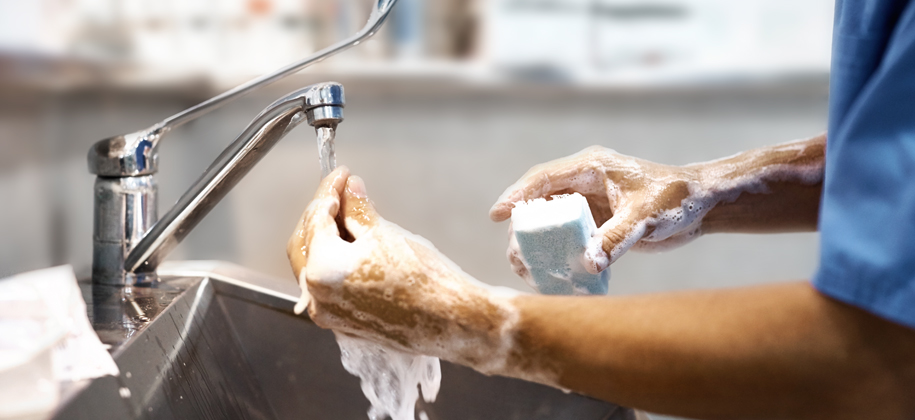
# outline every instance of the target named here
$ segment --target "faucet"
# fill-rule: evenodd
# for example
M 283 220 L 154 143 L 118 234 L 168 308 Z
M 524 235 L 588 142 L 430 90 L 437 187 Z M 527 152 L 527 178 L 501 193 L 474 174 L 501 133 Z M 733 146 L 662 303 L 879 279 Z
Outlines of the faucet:
M 93 282 L 108 284 L 132 284 L 154 281 L 156 267 L 165 257 L 251 169 L 283 136 L 305 120 L 320 133 L 329 131 L 333 133 L 343 120 L 343 109 L 345 102 L 343 86 L 335 82 L 325 82 L 312 85 L 295 91 L 279 99 L 264 109 L 216 159 L 165 215 L 156 223 L 156 183 L 153 175 L 114 177 L 99 175 L 95 183 L 95 208 Z M 97 165 L 91 169 L 99 170 L 107 161 L 95 155 Z
M 250 81 L 176 114 L 146 129 L 101 140 L 92 146 L 88 154 L 89 171 L 95 175 L 92 279 L 94 284 L 129 285 L 157 281 L 156 268 L 165 257 L 288 131 L 304 121 L 315 127 L 320 147 L 326 147 L 343 117 L 344 96 L 342 84 L 332 82 L 318 83 L 290 93 L 264 109 L 188 190 L 162 219 L 157 222 L 157 186 L 155 175 L 158 169 L 158 143 L 170 130 L 195 119 L 243 95 L 294 73 L 310 65 L 356 45 L 379 30 L 397 0 L 372 0 L 373 6 L 368 21 L 359 32 L 308 57 Z

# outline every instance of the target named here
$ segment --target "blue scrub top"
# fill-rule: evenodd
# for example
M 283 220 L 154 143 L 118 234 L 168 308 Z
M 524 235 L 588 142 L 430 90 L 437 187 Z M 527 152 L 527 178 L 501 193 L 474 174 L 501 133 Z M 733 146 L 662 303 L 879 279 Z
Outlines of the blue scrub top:
M 823 293 L 900 324 L 915 328 L 915 0 L 838 0 L 836 5 L 831 76 L 829 122 L 824 190 L 820 213 L 821 249 L 819 268 L 813 279 L 814 286 Z

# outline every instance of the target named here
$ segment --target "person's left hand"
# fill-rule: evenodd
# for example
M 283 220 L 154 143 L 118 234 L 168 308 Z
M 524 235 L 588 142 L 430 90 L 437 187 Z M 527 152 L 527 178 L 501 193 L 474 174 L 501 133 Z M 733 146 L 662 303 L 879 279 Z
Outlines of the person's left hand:
M 296 308 L 298 314 L 307 307 L 311 319 L 321 327 L 361 337 L 406 351 L 440 357 L 484 371 L 495 371 L 488 363 L 504 363 L 505 341 L 503 337 L 511 323 L 512 309 L 507 299 L 496 296 L 437 251 L 431 243 L 382 218 L 367 197 L 363 181 L 341 166 L 321 182 L 314 199 L 305 211 L 286 248 L 290 262 L 303 290 L 303 299 Z
M 515 202 L 578 192 L 587 199 L 598 230 L 589 243 L 584 256 L 585 268 L 594 274 L 602 271 L 630 249 L 649 251 L 667 250 L 687 243 L 702 234 L 701 226 L 702 218 L 714 204 L 714 199 L 698 167 L 665 165 L 623 155 L 605 147 L 590 147 L 576 154 L 535 166 L 504 192 L 490 210 L 490 218 L 497 222 L 509 219 Z M 523 260 L 516 242 L 511 241 L 507 254 L 514 272 L 530 282 L 529 269 Z M 510 241 L 514 235 L 510 228 Z

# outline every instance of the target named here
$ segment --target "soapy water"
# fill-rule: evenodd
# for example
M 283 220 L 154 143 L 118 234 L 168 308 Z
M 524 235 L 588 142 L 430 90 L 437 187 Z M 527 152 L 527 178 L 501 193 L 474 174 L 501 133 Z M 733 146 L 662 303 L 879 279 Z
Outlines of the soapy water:
M 376 344 L 366 340 L 334 332 L 341 351 L 341 358 L 344 368 L 350 373 L 360 378 L 362 391 L 372 405 L 367 414 L 371 420 L 385 420 L 389 415 L 392 420 L 414 420 L 416 402 L 419 397 L 420 389 L 425 402 L 434 402 L 440 388 L 441 376 L 440 360 L 435 357 L 409 354 Z M 420 418 L 424 417 L 426 413 L 420 412 Z

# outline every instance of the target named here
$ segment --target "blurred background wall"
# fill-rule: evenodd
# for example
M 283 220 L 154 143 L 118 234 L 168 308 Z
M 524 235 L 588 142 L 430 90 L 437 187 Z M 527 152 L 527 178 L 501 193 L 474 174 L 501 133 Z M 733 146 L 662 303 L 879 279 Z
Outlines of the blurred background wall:
M 373 40 L 174 131 L 161 144 L 160 215 L 170 206 L 261 109 L 287 91 L 315 82 L 334 79 L 346 85 L 346 118 L 337 135 L 337 160 L 365 178 L 369 192 L 385 217 L 429 239 L 471 274 L 484 281 L 529 290 L 509 269 L 504 257 L 507 225 L 489 222 L 487 212 L 494 199 L 530 167 L 598 143 L 628 154 L 673 165 L 721 157 L 754 147 L 815 135 L 825 130 L 833 0 L 741 0 L 400 0 L 388 25 Z M 103 138 L 140 129 L 259 74 L 292 61 L 358 30 L 367 17 L 368 0 L 0 0 L 0 276 L 69 262 L 85 277 L 91 264 L 92 176 L 86 171 L 85 154 L 92 143 Z M 171 259 L 223 259 L 292 280 L 284 254 L 285 241 L 319 180 L 314 134 L 303 126 L 279 144 L 188 238 Z M 612 293 L 632 293 L 741 285 L 807 277 L 815 270 L 817 234 L 720 235 L 701 238 L 687 247 L 660 255 L 629 254 L 613 267 Z

